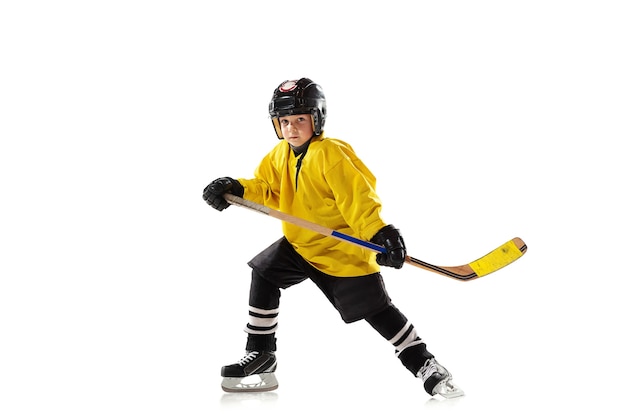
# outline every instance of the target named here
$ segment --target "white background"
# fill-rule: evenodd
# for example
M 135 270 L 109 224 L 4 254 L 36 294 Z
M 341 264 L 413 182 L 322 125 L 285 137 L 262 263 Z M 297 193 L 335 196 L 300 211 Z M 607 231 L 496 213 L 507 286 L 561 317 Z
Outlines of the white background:
M 328 2 L 231 1 L 100 1 L 4 1 L 0 7 L 0 176 L 0 414 L 4 416 L 49 415 L 80 416 L 233 416 L 317 414 L 494 415 L 624 415 L 621 378 L 626 370 L 623 339 L 624 217 L 625 14 L 617 1 L 444 1 Z M 220 214 L 204 204 L 200 192 L 209 181 L 220 176 L 250 177 L 259 160 L 277 143 L 266 110 L 272 91 L 283 80 L 308 76 L 323 85 L 328 101 L 327 134 L 348 141 L 377 176 L 386 220 L 401 228 L 412 256 L 441 266 L 468 263 L 517 235 L 528 243 L 528 253 L 510 267 L 471 283 L 461 283 L 412 267 L 383 271 L 391 297 L 468 395 L 448 403 L 430 399 L 394 356 L 392 347 L 364 323 L 346 325 L 310 281 L 283 293 L 279 334 L 279 390 L 263 395 L 225 395 L 220 389 L 220 367 L 243 356 L 249 275 L 247 260 L 280 236 L 280 222 L 233 206 Z

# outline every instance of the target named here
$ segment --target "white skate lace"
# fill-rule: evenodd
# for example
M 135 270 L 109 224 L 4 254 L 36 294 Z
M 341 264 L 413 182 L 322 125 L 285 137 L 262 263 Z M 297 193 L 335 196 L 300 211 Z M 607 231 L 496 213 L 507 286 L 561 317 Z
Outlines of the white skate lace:
M 239 362 L 238 361 L 239 365 L 244 366 L 253 361 L 258 356 L 259 352 L 255 351 L 250 351 L 252 352 L 248 352 Z
M 438 367 L 438 363 L 433 359 L 429 359 L 424 365 L 418 372 L 418 376 L 423 380 L 421 381 L 426 381 L 432 374 L 436 372 L 440 372 Z M 442 374 L 447 372 L 443 371 Z

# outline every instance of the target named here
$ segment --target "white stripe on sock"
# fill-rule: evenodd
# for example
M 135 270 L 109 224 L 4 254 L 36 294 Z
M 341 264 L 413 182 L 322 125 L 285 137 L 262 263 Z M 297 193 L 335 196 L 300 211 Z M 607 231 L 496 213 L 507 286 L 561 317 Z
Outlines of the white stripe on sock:
M 249 324 L 256 327 L 267 327 L 265 328 L 273 327 L 278 321 L 278 317 L 264 318 L 257 317 L 250 315 L 249 318 Z
M 411 342 L 405 345 L 404 345 L 396 350 L 396 356 L 399 356 L 402 352 L 404 350 L 410 347 L 414 346 L 425 343 L 420 339 L 421 340 L 414 340 Z
M 254 330 L 247 327 L 245 327 L 244 330 L 246 333 L 253 334 L 265 335 L 266 334 L 272 334 L 276 332 L 277 328 L 278 327 L 275 327 L 269 330 Z
M 278 308 L 270 310 L 267 310 L 258 308 L 251 306 L 249 306 L 249 311 L 257 314 L 270 315 L 279 313 L 279 309 Z
M 407 322 L 403 328 L 391 339 L 388 341 L 393 345 L 395 345 L 396 342 L 402 338 L 408 329 L 411 325 L 411 323 L 407 321 Z

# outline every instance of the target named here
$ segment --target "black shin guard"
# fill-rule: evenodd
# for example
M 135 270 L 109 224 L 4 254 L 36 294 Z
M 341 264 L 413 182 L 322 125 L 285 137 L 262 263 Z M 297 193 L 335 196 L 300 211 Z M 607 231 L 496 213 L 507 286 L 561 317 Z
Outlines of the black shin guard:
M 248 334 L 246 349 L 248 351 L 271 352 L 275 352 L 277 349 L 276 339 L 274 334 L 261 335 L 255 334 Z

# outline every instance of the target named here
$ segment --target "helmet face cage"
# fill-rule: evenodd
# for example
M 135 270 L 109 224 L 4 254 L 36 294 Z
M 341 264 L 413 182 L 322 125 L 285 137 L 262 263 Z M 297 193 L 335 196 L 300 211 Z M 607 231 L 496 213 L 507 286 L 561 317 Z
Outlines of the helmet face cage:
M 275 90 L 271 101 L 269 105 L 269 113 L 273 123 L 274 129 L 278 138 L 283 139 L 282 131 L 279 122 L 279 117 L 301 114 L 311 114 L 312 118 L 312 126 L 315 135 L 319 135 L 323 131 L 326 114 L 326 105 L 324 93 L 319 85 L 307 78 L 302 78 L 298 80 L 289 80 L 285 81 Z

